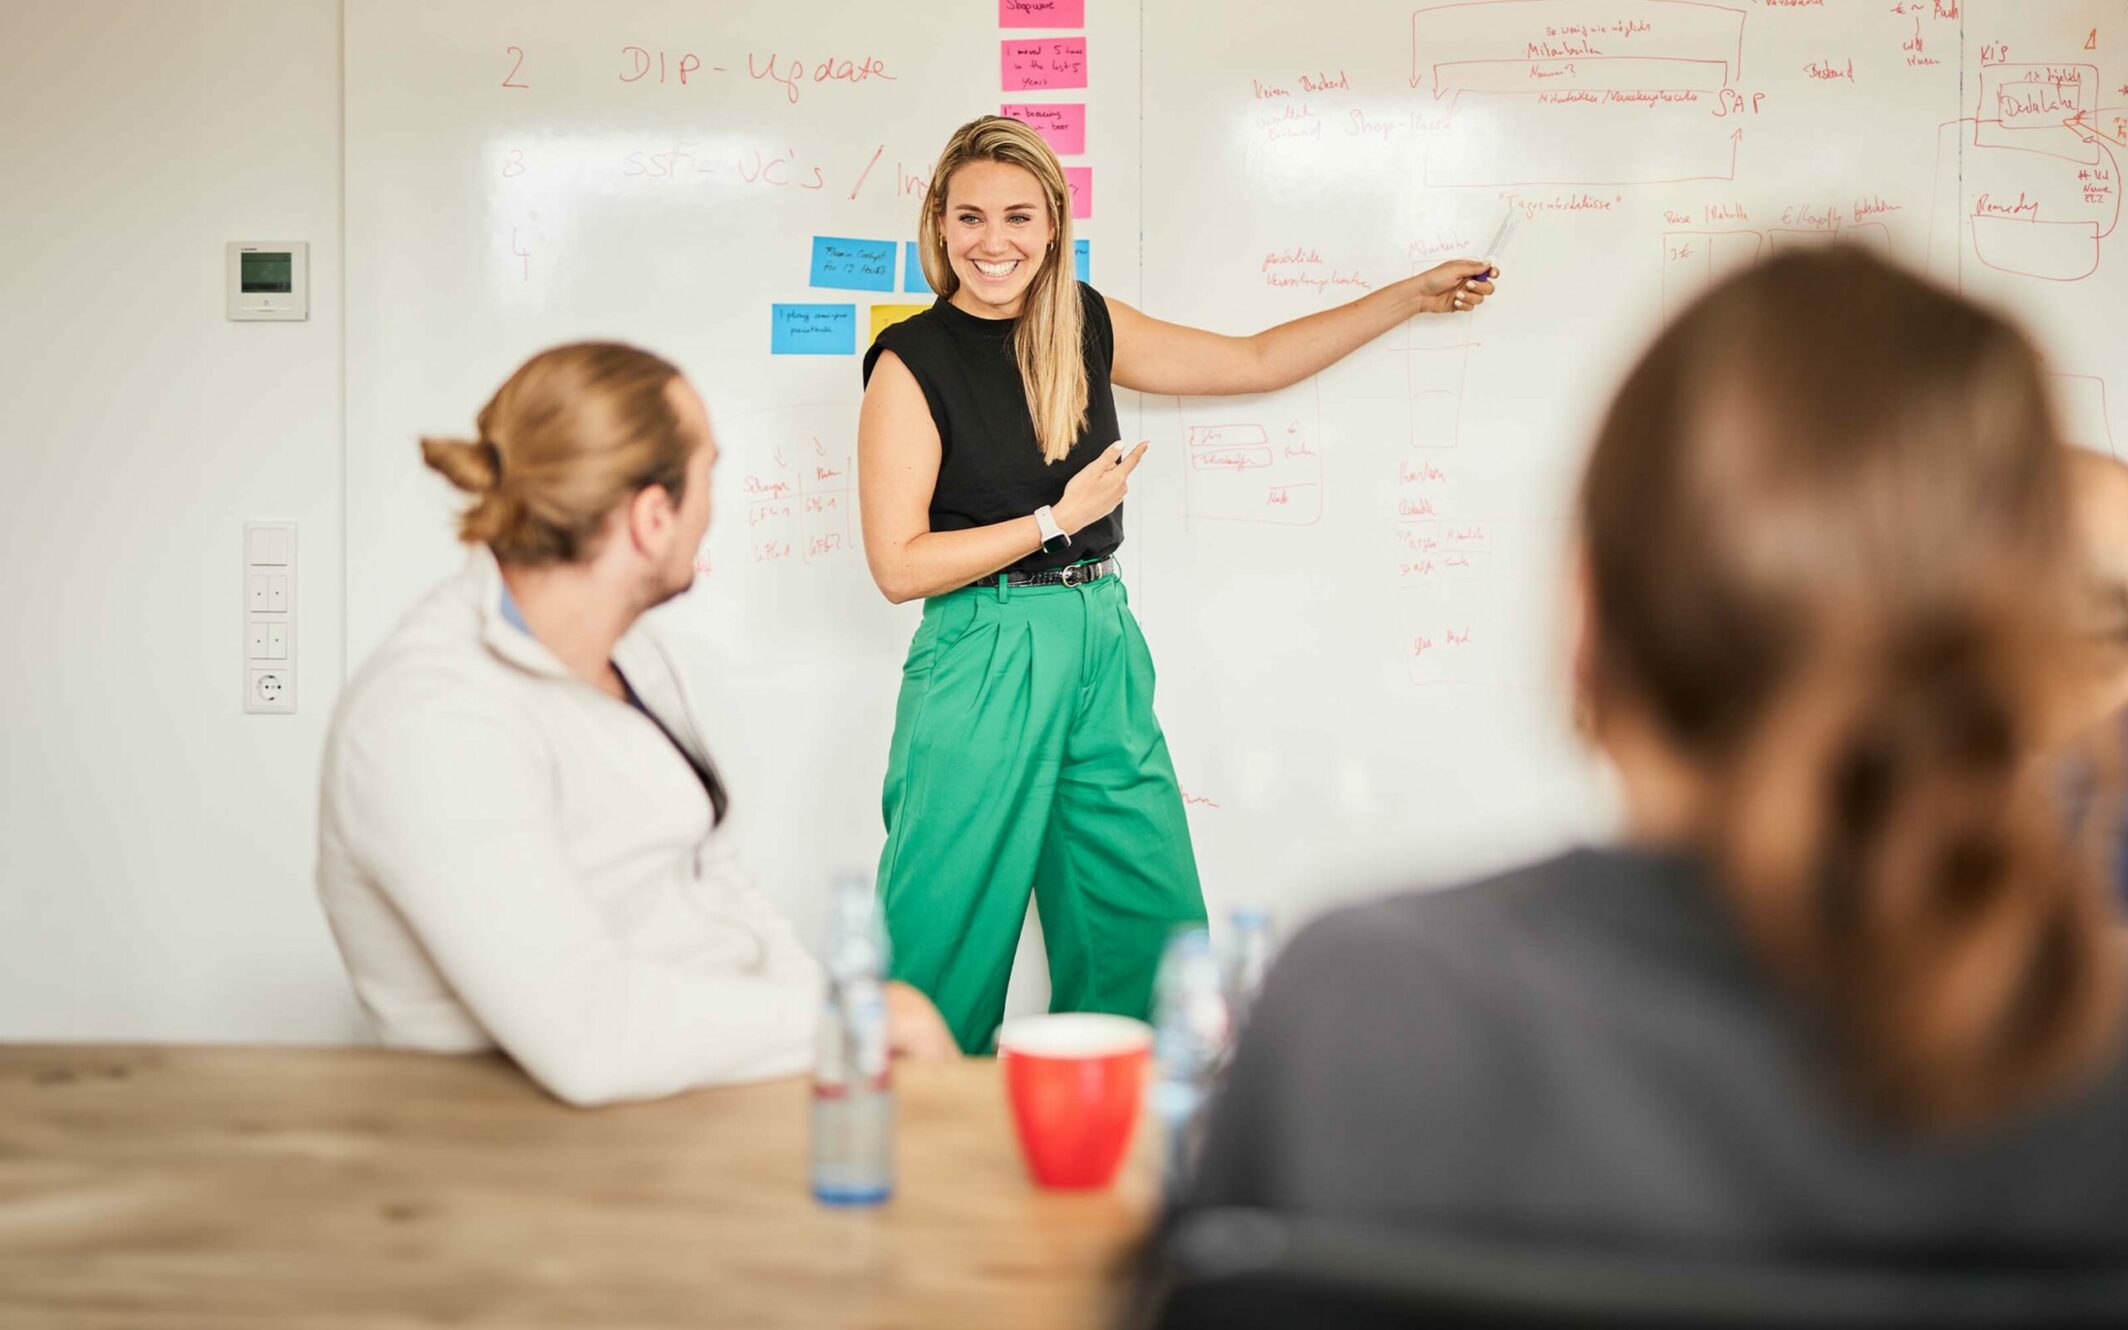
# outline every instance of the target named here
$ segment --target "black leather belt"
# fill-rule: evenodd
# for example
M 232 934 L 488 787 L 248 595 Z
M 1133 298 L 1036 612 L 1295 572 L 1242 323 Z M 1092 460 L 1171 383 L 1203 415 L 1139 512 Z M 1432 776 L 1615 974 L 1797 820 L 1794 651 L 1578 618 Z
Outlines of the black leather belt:
M 1056 585 L 1071 586 L 1083 585 L 1119 572 L 1117 560 L 1111 556 L 1092 563 L 1073 565 L 1058 569 L 1029 573 L 1011 573 L 999 574 L 972 585 L 976 587 L 989 588 L 997 586 L 1001 579 L 1007 588 Z

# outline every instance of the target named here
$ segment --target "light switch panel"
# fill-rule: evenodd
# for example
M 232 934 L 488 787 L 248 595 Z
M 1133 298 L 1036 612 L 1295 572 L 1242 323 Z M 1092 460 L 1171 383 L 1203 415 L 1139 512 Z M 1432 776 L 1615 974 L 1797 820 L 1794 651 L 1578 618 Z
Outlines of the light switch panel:
M 291 714 L 296 711 L 295 606 L 298 582 L 296 529 L 293 523 L 245 523 L 243 546 L 243 708 L 248 713 Z

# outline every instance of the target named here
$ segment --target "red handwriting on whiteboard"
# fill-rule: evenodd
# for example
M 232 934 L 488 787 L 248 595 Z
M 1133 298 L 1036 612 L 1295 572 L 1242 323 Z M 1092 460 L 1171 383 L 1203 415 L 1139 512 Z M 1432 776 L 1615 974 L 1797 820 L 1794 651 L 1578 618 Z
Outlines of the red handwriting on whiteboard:
M 678 147 L 660 152 L 630 152 L 624 162 L 623 176 L 630 178 L 673 179 L 692 174 L 716 174 L 716 167 L 708 160 L 698 158 L 688 150 Z
M 1994 199 L 1986 192 L 1977 197 L 1974 212 L 1974 216 L 2036 217 L 2039 207 L 2038 200 L 2029 200 L 2021 190 L 2014 202 L 2006 202 Z
M 787 149 L 783 155 L 765 157 L 757 148 L 738 161 L 738 174 L 745 183 L 781 187 L 794 187 L 806 190 L 819 190 L 825 185 L 824 175 L 817 165 L 810 168 L 809 172 L 796 167 L 797 157 L 795 151 Z
M 1717 93 L 1717 104 L 1712 113 L 1714 118 L 1727 118 L 1732 116 L 1760 114 L 1766 95 L 1763 91 L 1752 92 L 1747 100 L 1743 94 L 1734 89 L 1724 88 Z
M 748 56 L 748 72 L 756 81 L 769 81 L 782 85 L 787 103 L 795 104 L 800 98 L 802 84 L 808 81 L 815 83 L 843 82 L 855 85 L 874 78 L 895 81 L 897 77 L 888 72 L 885 62 L 877 57 L 868 55 L 856 58 L 829 57 L 812 64 L 809 71 L 805 60 L 770 51 L 765 57 L 750 52 Z
M 1333 268 L 1328 272 L 1266 272 L 1265 285 L 1281 288 L 1298 287 L 1310 288 L 1322 294 L 1331 288 L 1355 288 L 1362 291 L 1373 290 L 1372 284 L 1357 272 L 1348 273 Z
M 502 83 L 501 87 L 516 89 L 528 89 L 530 85 L 517 80 L 523 68 L 525 53 L 521 47 L 512 45 L 505 48 L 506 54 L 515 55 L 515 61 Z
M 884 145 L 880 144 L 865 165 L 858 175 L 856 182 L 849 191 L 848 198 L 854 200 L 868 177 L 873 167 L 883 154 Z
M 1255 116 L 1256 125 L 1263 130 L 1268 141 L 1299 139 L 1321 140 L 1323 124 L 1307 103 L 1285 104 Z
M 702 59 L 692 51 L 674 55 L 662 50 L 656 51 L 654 65 L 651 51 L 639 46 L 629 45 L 622 48 L 622 69 L 618 76 L 621 82 L 633 84 L 642 82 L 649 77 L 654 66 L 656 73 L 655 83 L 664 84 L 675 79 L 679 85 L 686 86 L 690 78 L 703 68 Z M 724 65 L 711 66 L 712 72 L 724 72 Z
M 740 484 L 746 499 L 754 563 L 788 563 L 794 567 L 830 557 L 840 559 L 857 546 L 853 526 L 854 490 L 849 479 L 855 459 L 846 452 L 831 452 L 814 432 L 777 441 L 772 450 L 773 463 L 743 474 Z M 803 455 L 809 441 L 811 456 Z
M 1806 204 L 1783 208 L 1781 216 L 1781 224 L 1805 230 L 1838 231 L 1844 219 L 1842 210 L 1835 206 L 1820 207 Z

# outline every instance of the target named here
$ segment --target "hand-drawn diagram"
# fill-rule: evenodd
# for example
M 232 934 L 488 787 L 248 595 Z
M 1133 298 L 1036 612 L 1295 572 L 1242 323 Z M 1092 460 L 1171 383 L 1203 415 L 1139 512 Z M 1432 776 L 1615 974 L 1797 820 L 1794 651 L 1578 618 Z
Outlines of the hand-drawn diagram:
M 2120 218 L 2119 165 L 2113 151 L 2128 135 L 2096 120 L 2099 71 L 2095 65 L 1983 64 L 1970 142 L 1975 151 L 1960 166 L 1972 253 L 1989 268 L 2052 281 L 2079 281 L 2098 270 L 2102 242 L 2111 236 Z
M 1320 448 L 1320 383 L 1312 378 L 1298 398 L 1304 409 L 1296 414 L 1276 415 L 1262 408 L 1293 404 L 1294 396 L 1263 400 L 1255 409 L 1204 399 L 1175 399 L 1185 450 L 1184 523 L 1206 520 L 1308 526 L 1320 521 L 1323 509 L 1323 469 Z
M 2121 217 L 2120 158 L 2128 147 L 2128 107 L 2103 103 L 2110 86 L 2097 64 L 2074 62 L 2011 62 L 2000 43 L 1982 45 L 1976 90 L 1969 115 L 1939 126 L 1935 218 L 1930 233 L 1929 267 L 1964 290 L 1974 279 L 2003 277 L 2074 286 L 2096 278 Z M 2106 377 L 2063 371 L 2052 376 L 2065 437 L 2076 445 L 2122 457 L 2113 429 Z M 2074 364 L 2088 355 L 2110 360 L 2116 350 L 2088 337 L 2076 344 Z M 1936 250 L 1939 238 L 1954 238 L 1955 254 L 1947 258 Z
M 1409 680 L 1416 685 L 1467 684 L 1556 690 L 1564 676 L 1551 669 L 1552 645 L 1535 638 L 1543 623 L 1526 613 L 1530 606 L 1549 604 L 1558 586 L 1558 550 L 1565 533 L 1558 521 L 1407 517 L 1396 524 L 1398 644 Z M 1424 479 L 1400 484 L 1400 512 L 1423 511 L 1431 506 Z
M 858 547 L 854 453 L 849 441 L 854 435 L 854 408 L 849 404 L 823 403 L 764 409 L 734 417 L 722 428 L 738 465 L 748 562 L 807 564 L 824 559 L 845 557 Z
M 1489 482 L 1473 480 L 1474 461 L 1460 455 L 1471 357 L 1483 344 L 1474 332 L 1484 311 L 1407 323 L 1400 355 L 1406 376 L 1407 448 L 1396 464 L 1390 547 L 1394 565 L 1396 647 L 1411 683 L 1555 688 L 1545 644 L 1528 640 L 1527 606 L 1551 603 L 1562 531 L 1560 522 L 1496 508 Z
M 1742 132 L 1730 114 L 1752 95 L 1740 89 L 1745 11 L 1698 0 L 1621 0 L 1598 9 L 1580 0 L 1468 0 L 1416 10 L 1411 16 L 1411 88 L 1428 87 L 1434 100 L 1448 100 L 1450 126 L 1461 129 L 1428 154 L 1425 183 L 1430 187 L 1643 184 L 1734 179 Z

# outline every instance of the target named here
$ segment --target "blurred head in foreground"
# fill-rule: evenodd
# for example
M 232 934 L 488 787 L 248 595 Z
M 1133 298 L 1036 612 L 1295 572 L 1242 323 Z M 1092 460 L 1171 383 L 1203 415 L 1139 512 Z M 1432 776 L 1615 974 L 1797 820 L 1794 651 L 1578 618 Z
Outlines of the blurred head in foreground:
M 2070 475 L 2076 524 L 2091 575 L 2090 632 L 2096 648 L 2096 671 L 2086 711 L 2071 722 L 2116 719 L 2128 704 L 2128 465 L 2113 457 L 2092 451 L 2072 450 Z
M 2122 969 L 2097 871 L 2029 758 L 2068 724 L 2064 709 L 2092 663 L 2089 586 L 2072 511 L 2070 467 L 2034 348 L 2004 320 L 1855 249 L 1786 255 L 1727 282 L 1663 332 L 1618 392 L 1598 437 L 1580 496 L 1587 592 L 1578 681 L 1595 736 L 1619 767 L 1637 837 L 1701 850 L 1759 957 L 1830 1029 L 1846 1089 L 1872 1116 L 1925 1129 L 1989 1120 L 2072 1085 L 2106 1055 L 2115 1033 Z

